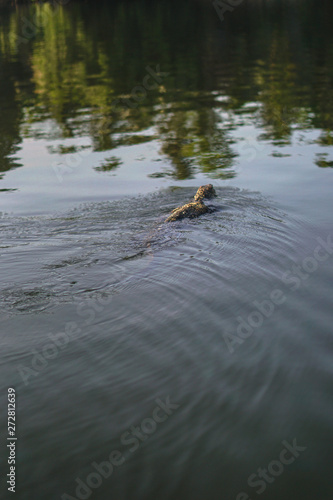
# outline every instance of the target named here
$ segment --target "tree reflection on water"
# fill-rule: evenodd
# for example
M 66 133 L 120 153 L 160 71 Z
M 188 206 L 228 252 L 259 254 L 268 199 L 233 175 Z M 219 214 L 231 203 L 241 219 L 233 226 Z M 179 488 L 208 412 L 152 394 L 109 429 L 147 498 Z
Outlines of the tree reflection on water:
M 235 175 L 233 168 L 236 156 L 229 131 L 235 127 L 229 116 L 241 117 L 245 106 L 254 104 L 251 119 L 265 129 L 260 139 L 278 145 L 290 144 L 293 129 L 321 129 L 319 144 L 333 145 L 333 47 L 330 24 L 332 5 L 324 1 L 321 9 L 314 9 L 312 0 L 290 4 L 269 2 L 248 2 L 238 8 L 222 24 L 209 3 L 187 2 L 152 3 L 147 1 L 95 5 L 77 4 L 54 8 L 46 3 L 3 11 L 0 22 L 0 56 L 1 68 L 0 91 L 0 172 L 19 166 L 13 155 L 23 137 L 69 138 L 89 135 L 94 151 L 111 151 L 122 145 L 130 146 L 157 139 L 160 144 L 160 154 L 167 158 L 169 166 L 152 175 L 185 179 L 193 177 L 196 172 L 208 173 L 210 177 L 224 179 Z M 163 81 L 141 94 L 135 90 L 145 78 L 147 65 L 161 67 Z M 37 28 L 24 40 L 23 26 L 28 18 Z M 42 127 L 46 120 L 51 120 L 52 127 Z M 148 129 L 154 129 L 153 135 L 143 133 Z M 112 162 L 107 168 L 117 168 Z

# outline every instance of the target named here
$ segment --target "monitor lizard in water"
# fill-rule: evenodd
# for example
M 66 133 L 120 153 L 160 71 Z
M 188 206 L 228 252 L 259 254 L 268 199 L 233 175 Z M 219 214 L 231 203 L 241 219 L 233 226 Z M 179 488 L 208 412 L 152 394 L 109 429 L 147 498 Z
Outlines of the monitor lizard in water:
M 164 222 L 171 222 L 176 221 L 182 219 L 186 217 L 191 218 L 197 217 L 203 214 L 211 211 L 212 210 L 203 203 L 203 198 L 210 199 L 216 196 L 215 190 L 212 184 L 208 184 L 199 187 L 193 199 L 195 200 L 174 209 Z

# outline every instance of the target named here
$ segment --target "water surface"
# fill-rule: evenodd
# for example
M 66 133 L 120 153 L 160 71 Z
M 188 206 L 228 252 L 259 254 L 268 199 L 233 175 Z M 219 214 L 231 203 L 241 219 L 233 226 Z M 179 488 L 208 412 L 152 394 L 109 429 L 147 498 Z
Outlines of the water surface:
M 309 0 L 301 2 L 244 2 L 221 19 L 210 2 L 150 2 L 74 3 L 55 8 L 48 4 L 0 10 L 0 161 L 1 355 L 0 366 L 2 397 L 10 385 L 16 388 L 18 401 L 17 498 L 24 500 L 78 498 L 77 479 L 84 481 L 116 448 L 126 460 L 86 496 L 98 499 L 264 499 L 331 500 L 332 410 L 332 245 L 333 45 L 331 29 L 332 7 L 327 1 L 319 7 Z M 200 184 L 213 182 L 218 196 L 210 202 L 215 211 L 196 219 L 163 224 L 171 209 L 191 199 Z M 295 441 L 302 449 L 295 461 L 264 483 L 263 493 L 248 478 L 278 459 L 286 443 Z M 158 401 L 168 398 L 178 407 L 149 434 L 149 422 Z M 148 429 L 134 452 L 120 437 L 134 425 Z

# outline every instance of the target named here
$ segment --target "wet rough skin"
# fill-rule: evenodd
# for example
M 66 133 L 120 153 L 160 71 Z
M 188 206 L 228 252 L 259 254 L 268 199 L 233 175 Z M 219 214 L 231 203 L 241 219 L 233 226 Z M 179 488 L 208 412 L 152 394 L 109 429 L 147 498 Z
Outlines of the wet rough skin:
M 197 200 L 201 200 L 205 198 L 210 199 L 217 196 L 216 195 L 215 189 L 214 189 L 212 184 L 206 184 L 208 185 L 200 186 L 197 191 L 197 192 L 194 197 L 194 200 L 199 201 Z
M 200 186 L 197 192 L 194 197 L 194 201 L 186 204 L 173 210 L 169 216 L 166 220 L 166 222 L 171 222 L 176 221 L 182 219 L 186 217 L 191 218 L 197 217 L 210 211 L 210 209 L 201 201 L 205 198 L 212 198 L 217 195 L 211 183 L 204 186 Z

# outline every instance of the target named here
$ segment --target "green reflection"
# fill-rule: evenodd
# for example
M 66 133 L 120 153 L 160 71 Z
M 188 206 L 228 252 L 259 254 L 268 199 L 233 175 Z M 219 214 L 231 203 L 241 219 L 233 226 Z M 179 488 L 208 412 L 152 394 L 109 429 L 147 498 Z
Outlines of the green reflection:
M 210 175 L 211 177 L 223 179 L 231 177 L 235 174 L 229 170 L 233 163 L 233 159 L 236 155 L 232 150 L 229 144 L 226 131 L 219 127 L 221 121 L 215 111 L 210 108 L 203 107 L 199 105 L 197 110 L 188 110 L 178 109 L 161 116 L 158 128 L 162 144 L 161 152 L 170 159 L 174 168 L 173 174 L 167 171 L 165 175 L 171 175 L 179 180 L 192 177 L 199 170 Z
M 96 171 L 104 172 L 108 172 L 117 168 L 122 164 L 122 161 L 118 158 L 114 156 L 107 158 L 102 164 L 96 167 L 95 168 Z
M 64 7 L 53 7 L 47 3 L 4 10 L 0 17 L 0 107 L 0 171 L 4 172 L 18 165 L 14 155 L 23 136 L 64 139 L 90 136 L 93 151 L 110 151 L 122 146 L 133 146 L 155 140 L 159 142 L 161 155 L 165 157 L 169 165 L 154 173 L 153 177 L 191 178 L 201 171 L 209 177 L 224 179 L 234 176 L 235 156 L 230 135 L 235 125 L 222 119 L 225 111 L 240 120 L 250 115 L 251 121 L 265 130 L 261 138 L 279 147 L 291 142 L 292 130 L 318 128 L 321 132 L 317 142 L 324 146 L 333 145 L 333 47 L 330 21 L 333 6 L 325 2 L 325 8 L 316 9 L 313 0 L 297 1 L 281 5 L 277 2 L 250 2 L 241 6 L 222 24 L 209 3 L 185 2 L 150 2 L 142 0 L 137 2 L 89 3 L 71 3 Z M 74 152 L 75 146 L 64 146 L 54 153 L 65 154 Z M 44 122 L 51 119 L 52 128 L 44 128 Z M 106 167 L 96 167 L 98 171 L 113 168 L 111 163 Z M 282 157 L 283 153 L 275 152 L 273 156 Z
M 329 155 L 325 154 L 317 154 L 315 163 L 318 167 L 323 168 L 333 168 L 333 162 L 332 160 L 328 160 L 325 158 Z

